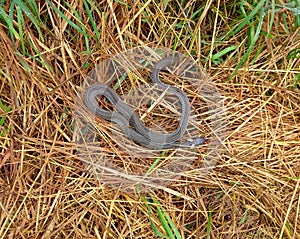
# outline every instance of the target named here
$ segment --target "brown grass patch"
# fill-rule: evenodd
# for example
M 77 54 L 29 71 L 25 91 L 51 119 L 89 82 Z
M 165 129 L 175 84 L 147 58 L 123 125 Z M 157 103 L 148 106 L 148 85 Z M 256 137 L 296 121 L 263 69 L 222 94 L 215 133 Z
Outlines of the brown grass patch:
M 158 238 L 150 226 L 147 208 L 136 194 L 128 194 L 105 187 L 86 170 L 81 160 L 76 155 L 72 130 L 73 111 L 80 84 L 89 71 L 101 60 L 137 45 L 161 46 L 178 50 L 183 53 L 192 52 L 198 61 L 231 45 L 239 46 L 233 55 L 227 55 L 219 65 L 207 61 L 204 66 L 224 97 L 227 117 L 227 135 L 224 145 L 224 151 L 212 173 L 200 180 L 192 173 L 175 180 L 172 185 L 153 193 L 171 217 L 183 238 L 208 238 L 206 232 L 209 219 L 211 229 L 210 238 L 300 238 L 300 186 L 300 100 L 299 87 L 294 87 L 296 75 L 300 73 L 300 57 L 291 59 L 287 57 L 290 51 L 300 47 L 299 32 L 286 33 L 279 12 L 275 17 L 276 26 L 271 29 L 273 39 L 261 36 L 256 44 L 263 47 L 253 64 L 246 63 L 238 72 L 232 81 L 228 82 L 229 77 L 245 50 L 245 41 L 247 27 L 227 41 L 215 42 L 216 37 L 229 30 L 233 20 L 238 17 L 234 11 L 227 12 L 226 0 L 218 9 L 217 5 L 209 0 L 197 20 L 189 20 L 189 16 L 199 8 L 199 4 L 191 1 L 180 8 L 177 1 L 165 8 L 162 3 L 137 1 L 123 5 L 116 2 L 97 2 L 98 11 L 92 11 L 100 34 L 101 43 L 95 37 L 88 39 L 92 52 L 86 53 L 85 39 L 46 4 L 40 6 L 41 16 L 48 21 L 43 43 L 28 20 L 24 27 L 31 38 L 33 45 L 26 44 L 28 56 L 18 56 L 15 52 L 14 44 L 19 47 L 20 41 L 12 42 L 4 26 L 0 26 L 0 62 L 1 76 L 0 87 L 2 104 L 13 107 L 6 115 L 7 119 L 0 131 L 10 128 L 0 139 L 0 238 Z M 88 23 L 88 17 L 82 6 L 83 1 L 71 3 L 79 12 L 89 34 L 94 35 L 94 30 Z M 158 228 L 163 229 L 156 214 L 150 218 Z M 293 16 L 288 11 L 286 19 L 288 26 L 292 26 Z M 40 63 L 34 48 L 39 51 L 44 62 Z M 185 27 L 180 28 L 181 19 L 186 20 Z M 74 20 L 73 15 L 69 12 L 68 18 Z M 217 9 L 219 20 L 215 24 Z M 267 31 L 267 22 L 262 28 Z M 0 118 L 5 113 L 0 109 Z M 111 148 L 106 143 L 107 151 Z M 44 65 L 51 66 L 52 71 Z M 254 51 L 251 60 L 256 56 Z M 31 72 L 26 69 L 27 64 Z

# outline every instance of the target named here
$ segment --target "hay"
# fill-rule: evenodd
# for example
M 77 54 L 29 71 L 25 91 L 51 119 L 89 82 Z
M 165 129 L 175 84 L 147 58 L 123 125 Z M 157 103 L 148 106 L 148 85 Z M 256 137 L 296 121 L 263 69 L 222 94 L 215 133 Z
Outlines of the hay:
M 184 53 L 193 51 L 195 59 L 199 61 L 231 45 L 239 46 L 235 51 L 224 56 L 219 64 L 208 61 L 203 65 L 223 96 L 227 117 L 224 150 L 212 172 L 200 180 L 191 169 L 168 186 L 155 191 L 154 195 L 171 217 L 183 238 L 207 238 L 207 229 L 209 224 L 211 238 L 300 238 L 300 189 L 299 185 L 300 165 L 300 99 L 299 88 L 293 86 L 300 66 L 299 58 L 289 58 L 290 51 L 299 49 L 300 43 L 298 32 L 287 33 L 279 13 L 275 15 L 276 26 L 271 29 L 272 39 L 261 36 L 256 43 L 260 51 L 253 51 L 249 59 L 229 83 L 228 79 L 245 51 L 246 29 L 223 42 L 215 42 L 216 37 L 223 35 L 234 23 L 233 19 L 238 17 L 233 7 L 225 2 L 218 5 L 209 0 L 196 21 L 189 18 L 199 7 L 191 0 L 184 7 L 175 2 L 166 7 L 153 1 L 129 3 L 97 3 L 98 10 L 93 9 L 93 15 L 99 31 L 99 43 L 81 0 L 71 5 L 79 12 L 87 33 L 93 35 L 89 40 L 90 52 L 86 52 L 85 37 L 80 34 L 47 3 L 39 5 L 39 13 L 46 22 L 43 32 L 45 39 L 43 43 L 32 23 L 27 19 L 24 31 L 31 40 L 31 45 L 25 40 L 27 55 L 23 56 L 16 54 L 14 43 L 20 49 L 20 42 L 11 40 L 6 27 L 0 25 L 0 79 L 1 103 L 12 108 L 7 114 L 0 108 L 0 118 L 6 114 L 5 124 L 0 127 L 0 139 L 0 238 L 159 238 L 150 226 L 147 208 L 137 194 L 129 194 L 103 186 L 86 168 L 76 153 L 73 117 L 76 97 L 82 93 L 79 86 L 87 74 L 99 61 L 135 46 L 157 45 L 178 50 Z M 158 216 L 151 214 L 153 224 L 163 231 Z M 101 147 L 113 154 L 121 154 L 106 143 Z M 287 11 L 286 23 L 290 27 L 293 23 L 293 14 Z M 74 13 L 70 10 L 66 16 L 76 23 Z M 263 30 L 267 32 L 268 25 L 264 22 Z M 215 23 L 217 11 L 219 20 Z M 109 127 L 108 123 L 101 128 Z M 196 161 L 195 170 L 199 166 Z

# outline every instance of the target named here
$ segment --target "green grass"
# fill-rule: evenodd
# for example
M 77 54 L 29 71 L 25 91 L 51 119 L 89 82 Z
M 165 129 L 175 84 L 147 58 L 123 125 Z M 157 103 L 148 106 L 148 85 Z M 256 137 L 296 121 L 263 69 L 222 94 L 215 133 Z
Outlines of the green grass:
M 3 114 L 5 115 L 1 116 L 0 121 L 0 127 L 4 127 L 6 122 L 6 114 L 10 112 L 12 108 L 11 106 L 5 106 L 1 100 L 0 101 L 0 109 L 5 113 Z M 1 131 L 0 132 L 0 136 L 3 136 L 10 130 L 11 126 L 8 127 L 8 128 Z
M 176 226 L 168 214 L 158 201 L 155 198 L 151 197 L 147 197 L 146 200 L 144 198 L 140 197 L 145 204 L 148 210 L 149 219 L 151 226 L 151 227 L 155 234 L 161 238 L 178 239 L 182 239 L 181 235 Z M 152 218 L 152 210 L 151 205 L 153 205 L 157 214 L 157 216 L 159 220 L 164 231 L 164 233 L 160 232 L 160 229 L 154 224 L 154 220 Z
M 259 38 L 263 35 L 272 38 L 271 30 L 274 23 L 275 15 L 284 8 L 288 11 L 294 13 L 294 30 L 300 26 L 300 20 L 299 16 L 300 10 L 300 4 L 297 0 L 289 2 L 284 6 L 279 4 L 274 0 L 269 1 L 265 0 L 255 1 L 257 0 L 247 1 L 243 0 L 238 2 L 236 12 L 239 16 L 236 24 L 232 25 L 228 32 L 224 35 L 218 38 L 215 42 L 223 42 L 231 39 L 239 35 L 242 31 L 246 30 L 248 39 L 245 52 L 239 61 L 229 79 L 231 81 L 238 71 L 249 59 L 253 55 L 253 51 L 256 51 L 255 46 Z M 39 8 L 37 2 L 33 0 L 28 1 L 14 0 L 10 4 L 9 11 L 5 10 L 5 6 L 0 3 L 0 18 L 7 27 L 10 37 L 20 41 L 20 47 L 16 46 L 16 52 L 20 51 L 19 55 L 31 57 L 47 67 L 52 72 L 51 68 L 43 58 L 40 52 L 34 47 L 32 47 L 37 55 L 34 56 L 27 51 L 28 45 L 34 46 L 28 34 L 24 29 L 24 25 L 27 17 L 37 31 L 39 39 L 43 42 L 45 38 L 45 34 L 49 33 L 39 13 Z M 72 27 L 77 34 L 83 35 L 85 42 L 85 54 L 90 54 L 92 50 L 91 47 L 90 39 L 96 39 L 99 45 L 101 40 L 100 33 L 94 17 L 94 13 L 101 14 L 92 0 L 84 0 L 83 5 L 94 33 L 89 32 L 79 12 L 70 3 L 66 2 L 58 5 L 49 0 L 45 0 L 49 7 Z M 173 48 L 175 50 L 183 44 L 179 38 L 183 31 L 187 34 L 191 36 L 191 44 L 189 48 L 191 52 L 194 41 L 197 34 L 195 32 L 191 32 L 185 19 L 181 19 L 174 25 L 179 34 L 175 36 Z M 217 65 L 224 61 L 222 57 L 233 51 L 238 50 L 238 46 L 233 45 L 225 48 L 216 53 L 211 55 L 211 62 Z M 188 12 L 190 15 L 189 21 L 197 22 L 204 8 L 204 5 L 193 12 Z M 270 13 L 270 19 L 267 33 L 262 30 L 262 26 L 268 13 Z M 165 11 L 168 7 L 169 1 L 163 1 L 163 7 Z M 285 27 L 288 32 L 289 28 L 283 16 Z M 17 26 L 13 23 L 15 14 L 17 16 L 16 20 Z M 116 1 L 121 4 L 127 6 L 126 2 Z M 254 65 L 256 57 L 249 62 Z M 262 49 L 258 49 L 257 56 Z M 66 14 L 71 13 L 71 17 Z M 145 13 L 145 17 L 149 13 Z M 145 19 L 146 22 L 151 21 Z
M 232 46 L 228 47 L 215 54 L 212 55 L 211 61 L 215 64 L 219 64 L 225 61 L 223 60 L 225 59 L 222 59 L 223 56 L 228 54 L 228 53 L 233 51 L 238 48 L 236 47 L 238 46 Z
M 47 28 L 44 21 L 49 17 L 47 16 L 40 15 L 40 10 L 37 2 L 33 0 L 28 1 L 14 0 L 9 4 L 8 10 L 4 2 L 0 2 L 0 19 L 7 28 L 8 35 L 9 35 L 15 45 L 15 52 L 21 57 L 29 57 L 34 60 L 35 60 L 52 72 L 54 71 L 45 60 L 41 52 L 36 48 L 36 43 L 32 42 L 33 33 L 41 42 L 44 42 L 47 34 L 52 34 L 51 29 Z M 101 14 L 92 0 L 84 0 L 83 4 L 88 17 L 89 23 L 92 25 L 93 33 L 87 31 L 87 27 L 81 18 L 80 13 L 67 2 L 63 5 L 56 6 L 52 1 L 47 0 L 48 7 L 57 14 L 62 19 L 75 30 L 75 34 L 79 39 L 82 34 L 85 41 L 85 50 L 83 53 L 87 54 L 91 53 L 90 39 L 96 39 L 99 45 L 100 43 L 100 34 L 97 25 L 93 16 L 94 12 Z M 30 24 L 34 26 L 31 33 L 25 30 L 26 24 Z M 23 60 L 24 67 L 30 70 L 30 68 Z M 66 14 L 71 13 L 71 18 Z M 37 35 L 34 33 L 36 29 Z M 16 45 L 16 41 L 20 43 Z M 31 49 L 35 52 L 30 52 Z
M 209 239 L 211 238 L 210 234 L 211 236 L 211 230 L 212 230 L 211 226 L 212 220 L 212 210 L 211 207 L 208 213 L 207 225 L 206 232 L 207 235 L 206 238 Z
M 247 60 L 251 54 L 258 39 L 261 33 L 263 21 L 264 21 L 265 12 L 264 11 L 264 7 L 266 0 L 260 0 L 249 14 L 247 14 L 244 3 L 246 2 L 242 1 L 241 0 L 240 7 L 244 18 L 243 20 L 236 28 L 231 30 L 228 35 L 229 36 L 238 34 L 247 24 L 249 26 L 248 35 L 248 44 L 247 49 L 241 60 L 239 62 L 235 68 L 229 79 L 229 81 L 233 79 L 237 72 L 244 64 Z
M 275 14 L 279 12 L 283 8 L 294 13 L 295 22 L 294 26 L 294 30 L 298 28 L 300 24 L 299 19 L 300 8 L 299 1 L 290 2 L 284 6 L 279 4 L 275 4 L 275 1 L 273 0 L 271 2 L 266 0 L 254 1 L 251 2 L 242 0 L 239 5 L 240 7 L 240 22 L 231 28 L 228 33 L 221 37 L 218 41 L 223 41 L 235 37 L 242 31 L 248 28 L 247 33 L 247 47 L 245 52 L 235 68 L 229 79 L 230 82 L 233 79 L 237 72 L 248 60 L 255 50 L 256 43 L 261 36 L 266 36 L 269 38 L 274 38 L 271 34 L 271 30 L 274 24 Z M 268 32 L 263 31 L 262 27 L 269 12 L 270 12 L 270 18 L 268 28 Z M 211 61 L 217 64 L 221 62 L 216 59 L 216 54 L 227 53 L 226 51 L 230 51 L 232 49 L 229 47 L 214 55 Z M 289 27 L 285 21 L 286 29 L 289 33 Z M 251 65 L 255 63 L 255 58 L 251 61 Z M 256 56 L 257 56 L 262 49 L 258 49 Z

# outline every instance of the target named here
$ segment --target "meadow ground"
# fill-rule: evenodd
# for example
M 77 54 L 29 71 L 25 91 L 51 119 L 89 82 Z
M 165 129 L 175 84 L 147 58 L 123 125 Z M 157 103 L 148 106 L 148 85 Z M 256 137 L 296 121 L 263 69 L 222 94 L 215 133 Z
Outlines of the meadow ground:
M 85 0 L 63 1 L 29 1 L 0 1 L 0 238 L 161 238 L 264 238 L 300 238 L 300 72 L 300 1 L 269 0 L 223 1 L 166 0 L 106 1 Z M 187 172 L 170 184 L 147 194 L 128 193 L 107 187 L 100 182 L 89 172 L 76 152 L 74 130 L 74 110 L 77 96 L 85 76 L 101 61 L 135 46 L 162 47 L 178 51 L 189 56 L 205 69 L 222 96 L 226 115 L 226 136 L 215 168 L 204 178 L 195 177 Z M 115 163 L 122 163 L 122 151 L 104 142 L 101 147 L 111 154 L 121 156 L 114 158 Z M 190 170 L 197 170 L 197 161 Z M 110 123 L 102 122 L 102 128 Z

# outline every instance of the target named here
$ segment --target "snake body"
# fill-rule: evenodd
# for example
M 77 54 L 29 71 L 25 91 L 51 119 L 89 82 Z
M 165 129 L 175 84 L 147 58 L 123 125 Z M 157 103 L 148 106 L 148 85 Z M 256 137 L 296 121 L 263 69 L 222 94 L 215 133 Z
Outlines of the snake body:
M 154 149 L 162 149 L 181 148 L 194 147 L 204 143 L 205 139 L 201 137 L 180 142 L 177 140 L 181 139 L 186 131 L 191 111 L 189 101 L 185 93 L 180 89 L 162 82 L 159 78 L 159 73 L 164 67 L 172 65 L 172 64 L 179 59 L 170 57 L 165 57 L 153 66 L 151 76 L 152 83 L 157 85 L 160 89 L 176 96 L 179 100 L 181 104 L 181 118 L 178 127 L 173 132 L 164 134 L 155 132 L 147 128 L 142 122 L 136 113 L 135 110 L 121 100 L 116 92 L 106 85 L 102 84 L 96 84 L 88 88 L 85 93 L 84 98 L 85 104 L 91 112 L 92 111 L 97 116 L 118 125 L 126 136 L 128 138 L 143 146 Z M 109 111 L 100 108 L 96 99 L 96 97 L 101 95 L 107 98 L 117 111 Z

